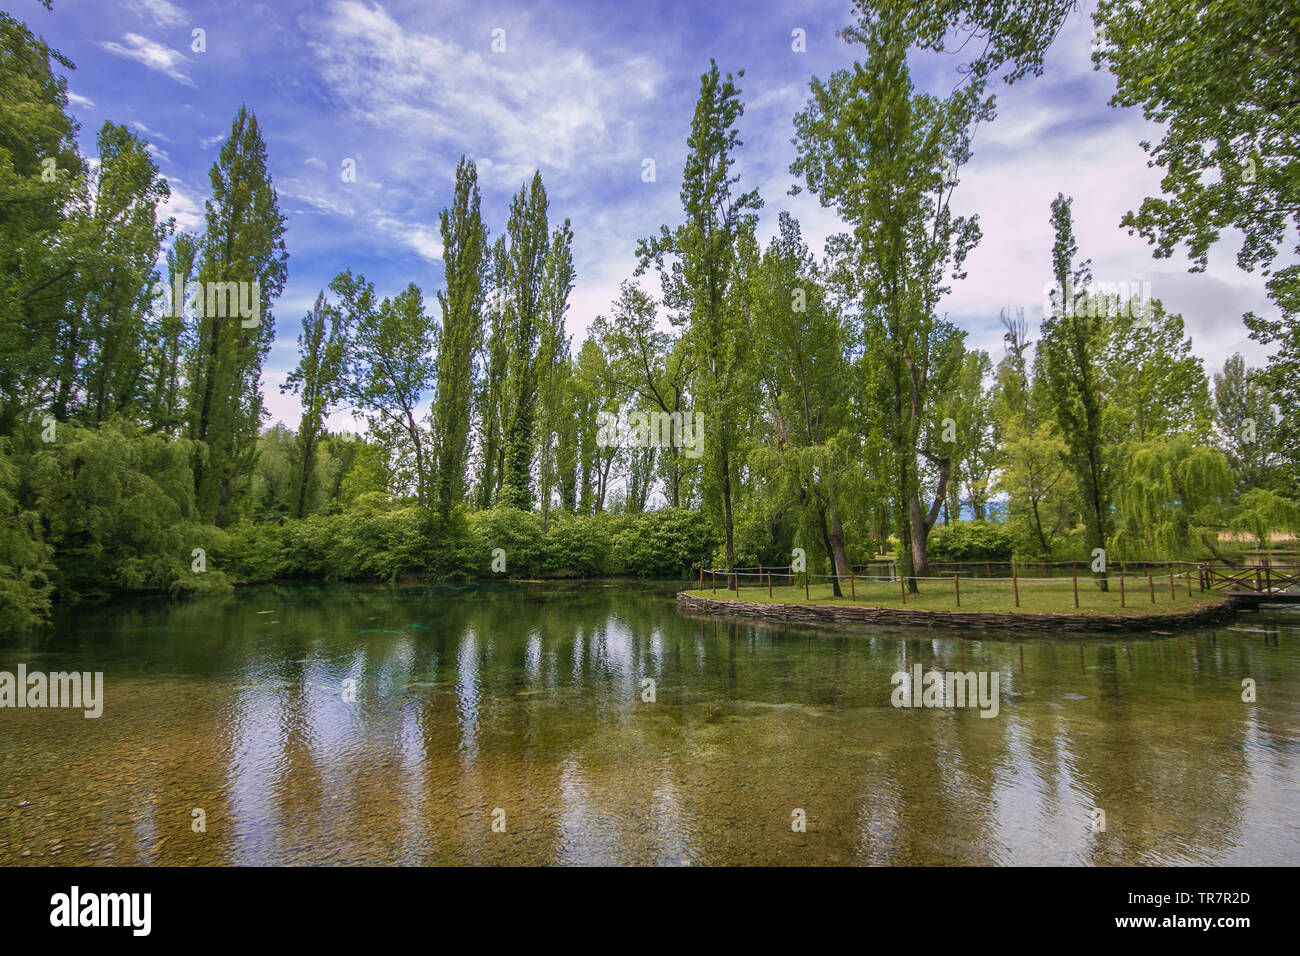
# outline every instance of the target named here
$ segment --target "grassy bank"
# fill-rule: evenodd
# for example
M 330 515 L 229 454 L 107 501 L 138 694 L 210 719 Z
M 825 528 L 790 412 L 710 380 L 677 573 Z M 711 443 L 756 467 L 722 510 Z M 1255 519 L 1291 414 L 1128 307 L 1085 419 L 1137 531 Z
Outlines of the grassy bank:
M 1010 579 L 960 578 L 960 602 L 952 579 L 920 581 L 920 594 L 908 594 L 904 603 L 898 582 L 856 581 L 853 587 L 857 600 L 850 596 L 850 587 L 846 580 L 841 597 L 834 597 L 830 583 L 810 585 L 807 598 L 802 583 L 791 586 L 774 577 L 771 597 L 766 586 L 742 585 L 739 595 L 719 587 L 715 594 L 711 587 L 686 591 L 690 595 L 722 601 L 735 600 L 752 603 L 872 606 L 915 610 L 1117 615 L 1169 614 L 1223 601 L 1224 595 L 1217 592 L 1199 592 L 1194 574 L 1189 597 L 1185 578 L 1178 577 L 1171 596 L 1168 576 L 1154 580 L 1154 602 L 1145 576 L 1131 575 L 1124 579 L 1124 602 L 1122 606 L 1119 577 L 1112 576 L 1109 591 L 1101 592 L 1091 580 L 1079 579 L 1077 608 L 1071 579 L 1021 579 L 1015 587 Z M 1016 586 L 1019 591 L 1019 607 L 1016 603 Z

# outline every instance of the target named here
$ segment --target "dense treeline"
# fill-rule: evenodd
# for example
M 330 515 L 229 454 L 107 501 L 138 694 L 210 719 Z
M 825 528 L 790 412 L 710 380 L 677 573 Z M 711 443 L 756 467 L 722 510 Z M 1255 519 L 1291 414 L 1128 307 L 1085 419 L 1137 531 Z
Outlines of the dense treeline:
M 385 297 L 364 276 L 343 268 L 300 322 L 298 362 L 284 385 L 303 405 L 297 427 L 267 426 L 261 376 L 289 266 L 283 223 L 256 114 L 241 105 L 212 168 L 202 233 L 180 233 L 158 212 L 169 193 L 145 141 L 111 121 L 99 131 L 95 160 L 81 156 L 61 72 L 72 66 L 17 20 L 0 13 L 0 348 L 0 624 L 39 623 L 53 601 L 120 589 L 208 590 L 284 576 L 374 577 L 569 574 L 681 574 L 703 560 L 725 567 L 786 564 L 799 546 L 820 569 L 842 571 L 891 550 L 915 589 L 933 557 L 1148 558 L 1222 553 L 1223 531 L 1257 540 L 1300 526 L 1295 266 L 1273 270 L 1268 287 L 1282 318 L 1245 317 L 1252 336 L 1276 349 L 1263 370 L 1233 356 L 1209 377 L 1178 317 L 1119 277 L 1094 277 L 1073 236 L 1071 198 L 1060 196 L 1044 211 L 1056 234 L 1040 265 L 1052 286 L 1036 336 L 1022 315 L 1003 312 L 1004 353 L 976 351 L 937 308 L 981 238 L 978 216 L 957 216 L 951 204 L 978 125 L 996 120 L 991 84 L 1035 74 L 1072 4 L 873 1 L 842 34 L 860 61 L 810 85 L 808 104 L 794 117 L 795 177 L 845 224 L 818 259 L 784 211 L 767 241 L 757 230 L 764 199 L 739 181 L 742 73 L 704 72 L 687 143 L 679 220 L 642 239 L 619 297 L 576 346 L 564 327 L 575 276 L 572 223 L 554 218 L 540 172 L 518 189 L 498 235 L 485 223 L 475 162 L 462 156 L 439 223 L 445 272 L 432 300 L 416 282 Z M 1225 225 L 1245 232 L 1242 267 L 1270 266 L 1297 216 L 1295 91 L 1287 54 L 1259 41 L 1276 25 L 1264 6 L 1233 8 L 1211 36 L 1171 2 L 1102 6 L 1108 41 L 1095 56 L 1117 79 L 1116 101 L 1168 119 L 1154 156 L 1179 174 L 1124 222 L 1166 254 L 1185 242 L 1196 268 Z M 984 39 L 949 95 L 916 91 L 908 59 L 972 30 Z M 1199 146 L 1228 136 L 1216 187 L 1181 174 Z M 1247 88 L 1214 85 L 1222 74 L 1257 78 L 1249 119 L 1219 117 Z M 327 430 L 325 421 L 342 409 L 365 419 L 364 436 Z M 1207 79 L 1189 45 L 1224 64 Z

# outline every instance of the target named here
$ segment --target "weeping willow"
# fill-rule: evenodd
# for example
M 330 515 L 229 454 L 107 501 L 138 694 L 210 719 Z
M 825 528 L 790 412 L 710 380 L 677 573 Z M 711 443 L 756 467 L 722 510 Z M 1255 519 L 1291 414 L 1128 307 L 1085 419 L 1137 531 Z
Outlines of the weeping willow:
M 1186 435 L 1176 435 L 1131 445 L 1122 472 L 1117 498 L 1117 528 L 1111 543 L 1116 557 L 1169 559 L 1190 555 L 1202 532 L 1222 527 L 1227 501 L 1233 486 L 1232 472 L 1219 450 L 1195 444 Z
M 1255 539 L 1259 548 L 1267 547 L 1269 534 L 1276 530 L 1296 532 L 1300 530 L 1300 505 L 1268 489 L 1256 488 L 1244 492 L 1241 496 L 1229 525 L 1231 530 L 1248 533 Z

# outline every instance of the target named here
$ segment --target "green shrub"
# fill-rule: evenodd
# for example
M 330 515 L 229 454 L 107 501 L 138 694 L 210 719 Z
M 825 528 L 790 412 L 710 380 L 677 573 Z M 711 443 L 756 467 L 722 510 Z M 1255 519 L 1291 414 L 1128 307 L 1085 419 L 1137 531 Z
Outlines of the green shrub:
M 985 521 L 966 521 L 935 528 L 928 537 L 927 550 L 931 559 L 943 561 L 988 560 L 1005 560 L 1011 557 L 1014 547 L 1014 537 L 1006 526 Z

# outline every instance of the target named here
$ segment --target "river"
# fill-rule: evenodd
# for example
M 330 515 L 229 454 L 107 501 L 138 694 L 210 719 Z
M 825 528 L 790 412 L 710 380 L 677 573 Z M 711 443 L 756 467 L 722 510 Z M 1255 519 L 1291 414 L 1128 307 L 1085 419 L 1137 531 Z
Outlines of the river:
M 92 719 L 73 709 L 0 708 L 0 862 L 7 864 L 667 864 L 1300 864 L 1300 607 L 1245 614 L 1227 624 L 1164 636 L 1088 638 L 891 629 L 859 634 L 783 629 L 678 614 L 672 583 L 608 581 L 431 588 L 297 584 L 240 590 L 226 599 L 140 599 L 61 611 L 49 633 L 0 637 L 0 670 L 103 672 L 103 715 Z M 997 675 L 998 711 L 894 706 L 892 676 L 921 668 Z M 1242 701 L 1245 679 L 1255 681 L 1255 701 Z

